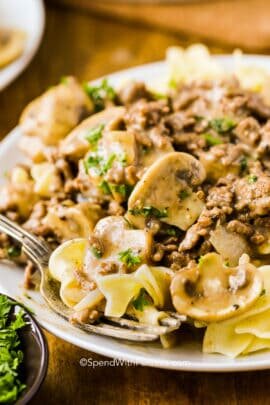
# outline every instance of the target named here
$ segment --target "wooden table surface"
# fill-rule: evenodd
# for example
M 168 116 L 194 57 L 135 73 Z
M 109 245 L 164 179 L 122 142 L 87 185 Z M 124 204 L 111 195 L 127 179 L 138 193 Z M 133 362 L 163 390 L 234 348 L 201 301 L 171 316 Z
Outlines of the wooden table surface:
M 75 347 L 47 333 L 50 355 L 48 375 L 41 389 L 32 404 L 108 404 L 178 404 L 182 405 L 205 404 L 269 404 L 270 371 L 220 374 L 178 372 L 139 367 L 82 367 L 78 364 L 81 358 L 100 359 L 104 358 Z M 47 27 L 42 45 L 35 59 L 21 77 L 0 95 L 0 139 L 14 126 L 24 105 L 51 85 L 58 82 L 60 77 L 69 73 L 77 75 L 81 80 L 91 79 L 120 69 L 163 58 L 166 47 L 173 44 L 186 44 L 192 42 L 193 38 L 182 38 L 148 29 L 113 22 L 63 9 L 58 9 L 51 6 L 47 9 Z

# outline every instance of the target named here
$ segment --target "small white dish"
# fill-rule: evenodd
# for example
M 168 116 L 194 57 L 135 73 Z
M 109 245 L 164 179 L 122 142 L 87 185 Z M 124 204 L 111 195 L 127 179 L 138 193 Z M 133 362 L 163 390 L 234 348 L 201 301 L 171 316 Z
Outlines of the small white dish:
M 0 28 L 9 28 L 20 29 L 26 33 L 26 41 L 24 51 L 20 57 L 5 67 L 0 69 L 0 91 L 10 84 L 28 65 L 36 53 L 41 41 L 45 24 L 45 13 L 43 0 L 0 0 Z
M 11 265 L 0 263 L 0 292 L 4 293 L 23 303 L 33 310 L 39 323 L 50 332 L 62 339 L 80 347 L 102 355 L 129 362 L 146 366 L 168 369 L 193 371 L 214 372 L 244 371 L 270 368 L 270 351 L 264 351 L 251 355 L 232 359 L 219 355 L 202 353 L 201 342 L 192 338 L 186 340 L 180 345 L 170 349 L 163 349 L 159 343 L 144 344 L 130 343 L 114 339 L 86 333 L 74 327 L 59 316 L 53 313 L 46 305 L 38 292 L 24 291 L 22 287 L 23 275 L 23 270 Z M 107 76 L 112 85 L 117 85 L 128 78 L 142 80 L 150 84 L 165 77 L 166 67 L 163 61 L 133 68 Z M 4 173 L 24 158 L 18 149 L 18 139 L 22 135 L 18 127 L 12 131 L 0 145 L 0 160 L 1 164 L 0 185 L 5 182 Z M 255 63 L 270 70 L 270 56 L 243 56 L 243 63 Z M 229 70 L 232 68 L 232 56 L 222 56 L 218 58 L 224 67 Z

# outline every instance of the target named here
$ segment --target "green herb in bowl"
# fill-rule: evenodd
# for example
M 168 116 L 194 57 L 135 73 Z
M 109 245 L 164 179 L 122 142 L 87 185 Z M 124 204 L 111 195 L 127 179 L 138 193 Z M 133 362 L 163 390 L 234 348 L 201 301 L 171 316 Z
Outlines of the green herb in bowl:
M 10 300 L 5 296 L 0 294 L 0 403 L 7 404 L 14 403 L 26 387 L 26 385 L 21 381 L 20 370 L 24 356 L 21 347 L 21 343 L 18 331 L 26 325 L 24 318 L 25 311 L 21 308 L 18 313 L 14 313 L 14 302 Z

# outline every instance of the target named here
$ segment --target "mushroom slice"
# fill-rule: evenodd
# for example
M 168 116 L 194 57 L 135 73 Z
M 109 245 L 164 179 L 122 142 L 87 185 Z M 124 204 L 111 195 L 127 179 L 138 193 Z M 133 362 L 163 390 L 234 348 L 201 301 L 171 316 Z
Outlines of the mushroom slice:
M 162 221 L 178 227 L 183 230 L 188 229 L 196 220 L 202 211 L 204 206 L 203 202 L 193 191 L 194 186 L 201 184 L 205 177 L 205 172 L 203 167 L 198 160 L 189 154 L 178 152 L 174 152 L 166 155 L 154 163 L 145 173 L 134 189 L 128 201 L 128 208 L 127 219 L 138 228 L 143 228 L 145 225 L 145 218 L 151 216 L 158 217 Z
M 224 226 L 218 225 L 215 230 L 211 231 L 210 237 L 210 241 L 213 246 L 218 253 L 222 256 L 223 260 L 233 266 L 237 266 L 239 259 L 243 253 L 248 253 L 250 249 L 248 244 L 245 238 L 241 235 L 234 232 L 228 231 Z
M 239 260 L 239 265 L 236 267 L 226 267 L 223 263 L 221 256 L 215 253 L 210 253 L 202 257 L 198 265 L 190 268 L 184 268 L 175 274 L 170 288 L 173 304 L 177 311 L 196 320 L 208 322 L 214 322 L 229 318 L 246 310 L 250 307 L 261 294 L 263 282 L 261 272 L 249 262 L 249 255 L 243 254 Z
M 150 233 L 144 230 L 131 229 L 130 227 L 123 217 L 117 216 L 110 216 L 100 220 L 96 226 L 93 234 L 90 238 L 90 243 L 91 247 L 87 256 L 87 267 L 91 273 L 92 271 L 102 263 L 115 263 L 120 265 L 123 264 L 123 258 L 128 256 L 130 257 L 136 258 L 133 266 L 132 263 L 128 263 L 128 270 L 134 270 L 141 264 L 147 261 L 151 253 L 152 241 L 152 237 Z M 96 255 L 95 246 L 97 242 L 102 248 L 102 252 Z
M 26 107 L 21 116 L 20 121 L 21 128 L 24 135 L 39 137 L 45 145 L 57 145 L 59 141 L 65 137 L 78 123 L 92 112 L 93 106 L 80 84 L 72 77 L 67 77 L 64 82 L 47 90 L 44 94 L 34 100 Z
M 74 159 L 79 159 L 83 157 L 88 151 L 91 147 L 95 146 L 95 138 L 92 138 L 93 143 L 89 137 L 89 134 L 94 131 L 99 129 L 106 131 L 108 126 L 114 121 L 118 121 L 124 113 L 125 109 L 124 107 L 112 107 L 93 115 L 86 119 L 69 134 L 62 142 L 60 146 L 60 151 L 62 155 L 68 156 Z M 97 137 L 96 141 L 98 141 Z

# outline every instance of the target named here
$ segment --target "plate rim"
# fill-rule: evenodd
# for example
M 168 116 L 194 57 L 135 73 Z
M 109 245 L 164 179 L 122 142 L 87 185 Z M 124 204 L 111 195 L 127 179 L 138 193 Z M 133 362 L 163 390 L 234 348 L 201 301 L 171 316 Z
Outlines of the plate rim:
M 142 353 L 138 353 L 125 352 L 125 346 L 121 349 L 111 348 L 91 340 L 85 341 L 78 336 L 72 335 L 72 325 L 70 325 L 71 332 L 66 332 L 49 321 L 44 320 L 37 317 L 37 321 L 43 328 L 57 337 L 82 349 L 115 359 L 126 362 L 149 367 L 179 371 L 204 372 L 239 372 L 257 370 L 270 369 L 270 350 L 265 352 L 269 354 L 268 359 L 262 360 L 252 359 L 252 355 L 244 357 L 239 362 L 239 358 L 233 360 L 220 354 L 220 362 L 215 359 L 211 359 L 211 354 L 201 354 L 209 359 L 204 362 L 196 360 L 189 361 L 180 359 L 174 360 L 159 359 L 153 355 L 151 360 L 144 357 Z M 127 74 L 129 78 L 147 69 L 160 69 L 165 67 L 165 61 L 157 61 L 159 62 L 148 63 L 125 69 L 109 74 L 103 76 L 90 82 L 95 83 L 101 80 L 105 77 L 109 79 L 116 80 L 121 79 L 122 76 Z M 0 143 L 0 154 L 12 144 L 20 135 L 20 129 L 18 125 L 11 131 L 6 136 Z M 259 60 L 264 64 L 268 65 L 270 70 L 270 56 L 253 54 L 251 55 L 243 55 L 243 61 L 251 62 L 255 62 Z M 232 55 L 226 54 L 213 56 L 222 62 L 232 62 Z M 162 349 L 160 346 L 160 350 L 170 350 L 168 349 Z M 111 341 L 112 338 L 105 338 Z

